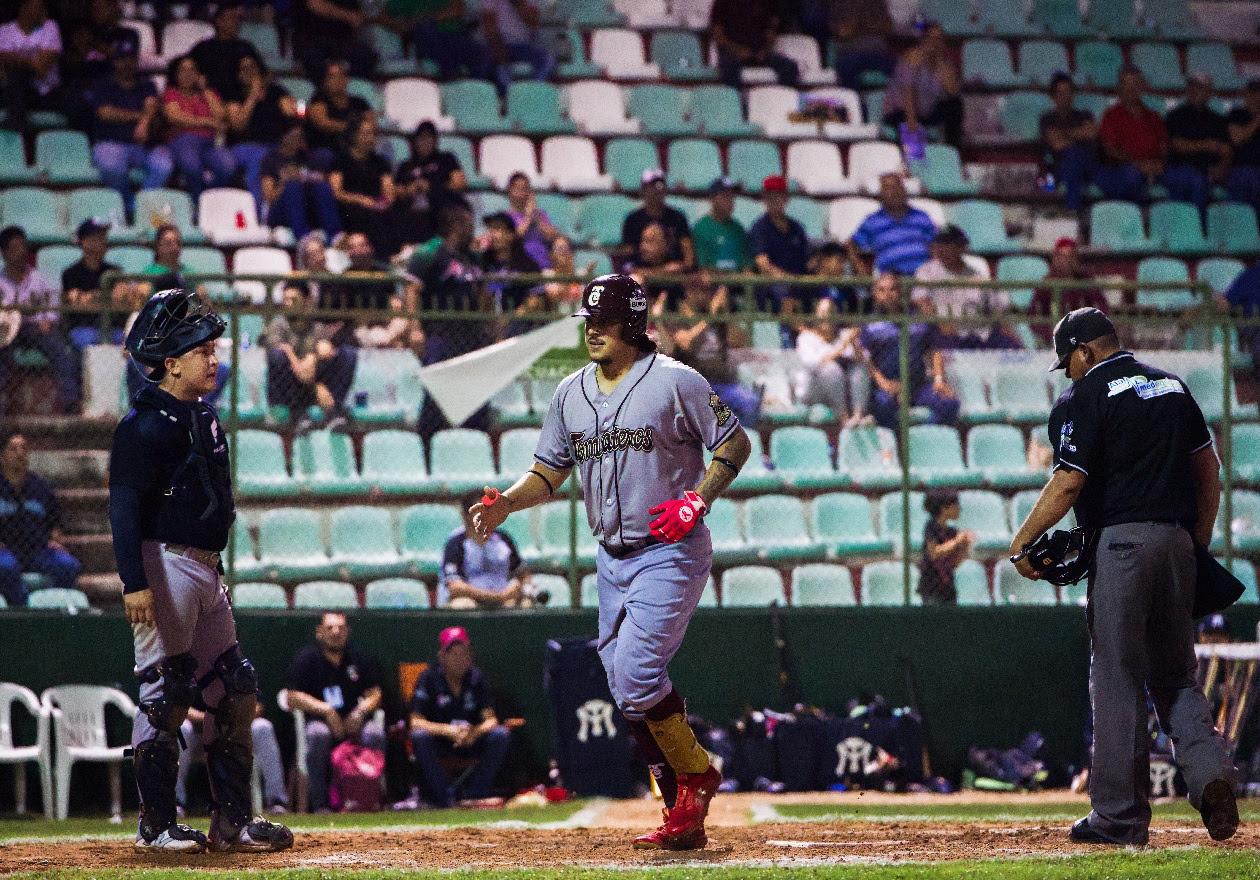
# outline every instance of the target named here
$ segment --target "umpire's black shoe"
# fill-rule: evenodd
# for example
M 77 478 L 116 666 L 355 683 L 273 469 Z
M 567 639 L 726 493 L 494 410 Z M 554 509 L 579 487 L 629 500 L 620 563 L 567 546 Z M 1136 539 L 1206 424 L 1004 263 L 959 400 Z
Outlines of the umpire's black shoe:
M 1075 822 L 1071 828 L 1069 838 L 1071 842 L 1087 844 L 1119 846 L 1134 845 L 1142 845 L 1145 841 L 1129 843 L 1111 838 L 1103 834 L 1090 825 L 1087 816 Z
M 1209 783 L 1204 789 L 1201 796 L 1200 811 L 1204 825 L 1213 840 L 1222 841 L 1229 839 L 1235 834 L 1240 823 L 1234 791 L 1229 780 L 1222 778 Z

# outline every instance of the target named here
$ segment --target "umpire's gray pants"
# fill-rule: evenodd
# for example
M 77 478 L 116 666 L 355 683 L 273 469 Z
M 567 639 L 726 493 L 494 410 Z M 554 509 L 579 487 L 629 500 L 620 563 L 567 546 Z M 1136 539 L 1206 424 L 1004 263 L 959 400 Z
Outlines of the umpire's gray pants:
M 1092 648 L 1090 686 L 1094 723 L 1093 758 L 1090 779 L 1091 827 L 1120 843 L 1145 844 L 1151 815 L 1147 794 L 1149 782 L 1148 690 L 1161 726 L 1174 743 L 1174 758 L 1184 775 L 1191 803 L 1197 807 L 1203 789 L 1210 781 L 1231 775 L 1231 765 L 1226 744 L 1214 728 L 1208 703 L 1197 687 L 1192 611 L 1196 578 L 1193 542 L 1186 530 L 1174 524 L 1143 522 L 1104 527 L 1099 540 L 1094 573 L 1090 583 L 1088 616 Z

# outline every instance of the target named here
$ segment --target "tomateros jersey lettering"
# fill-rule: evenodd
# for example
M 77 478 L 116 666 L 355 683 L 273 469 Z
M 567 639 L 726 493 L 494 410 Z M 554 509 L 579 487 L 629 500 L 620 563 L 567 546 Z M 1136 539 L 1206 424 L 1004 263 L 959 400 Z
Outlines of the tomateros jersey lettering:
M 649 426 L 637 429 L 630 429 L 615 427 L 589 439 L 580 433 L 571 433 L 570 438 L 574 451 L 574 455 L 579 464 L 593 458 L 599 458 L 611 452 L 622 452 L 633 449 L 642 452 L 649 453 L 653 451 L 653 428 Z

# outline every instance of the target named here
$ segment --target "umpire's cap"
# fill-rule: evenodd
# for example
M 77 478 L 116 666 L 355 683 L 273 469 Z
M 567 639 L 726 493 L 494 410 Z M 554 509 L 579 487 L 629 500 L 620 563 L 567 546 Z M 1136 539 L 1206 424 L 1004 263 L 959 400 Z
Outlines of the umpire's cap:
M 178 357 L 206 342 L 219 338 L 227 328 L 224 320 L 210 309 L 193 290 L 169 289 L 154 294 L 141 309 L 125 341 L 126 349 L 136 363 L 151 370 L 146 377 L 156 382 L 163 377 L 165 359 Z
M 1057 361 L 1048 371 L 1065 369 L 1070 356 L 1078 345 L 1089 342 L 1104 336 L 1116 334 L 1116 328 L 1107 315 L 1095 308 L 1087 307 L 1071 311 L 1060 320 L 1054 329 L 1053 337 Z
M 583 290 L 581 307 L 575 316 L 584 318 L 617 319 L 622 320 L 627 331 L 626 340 L 638 344 L 647 339 L 648 309 L 648 299 L 641 285 L 633 277 L 623 274 L 609 274 L 597 277 L 587 284 Z

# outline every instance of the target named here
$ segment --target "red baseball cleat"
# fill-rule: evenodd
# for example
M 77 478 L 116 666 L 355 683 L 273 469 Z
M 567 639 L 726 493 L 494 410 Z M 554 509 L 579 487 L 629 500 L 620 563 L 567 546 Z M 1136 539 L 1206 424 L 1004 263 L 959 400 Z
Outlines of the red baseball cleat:
M 663 824 L 650 833 L 634 838 L 635 849 L 655 849 L 682 850 L 701 849 L 708 843 L 704 825 L 710 802 L 716 793 L 722 780 L 721 773 L 712 765 L 702 774 L 678 774 L 677 800 L 674 807 L 663 811 Z

